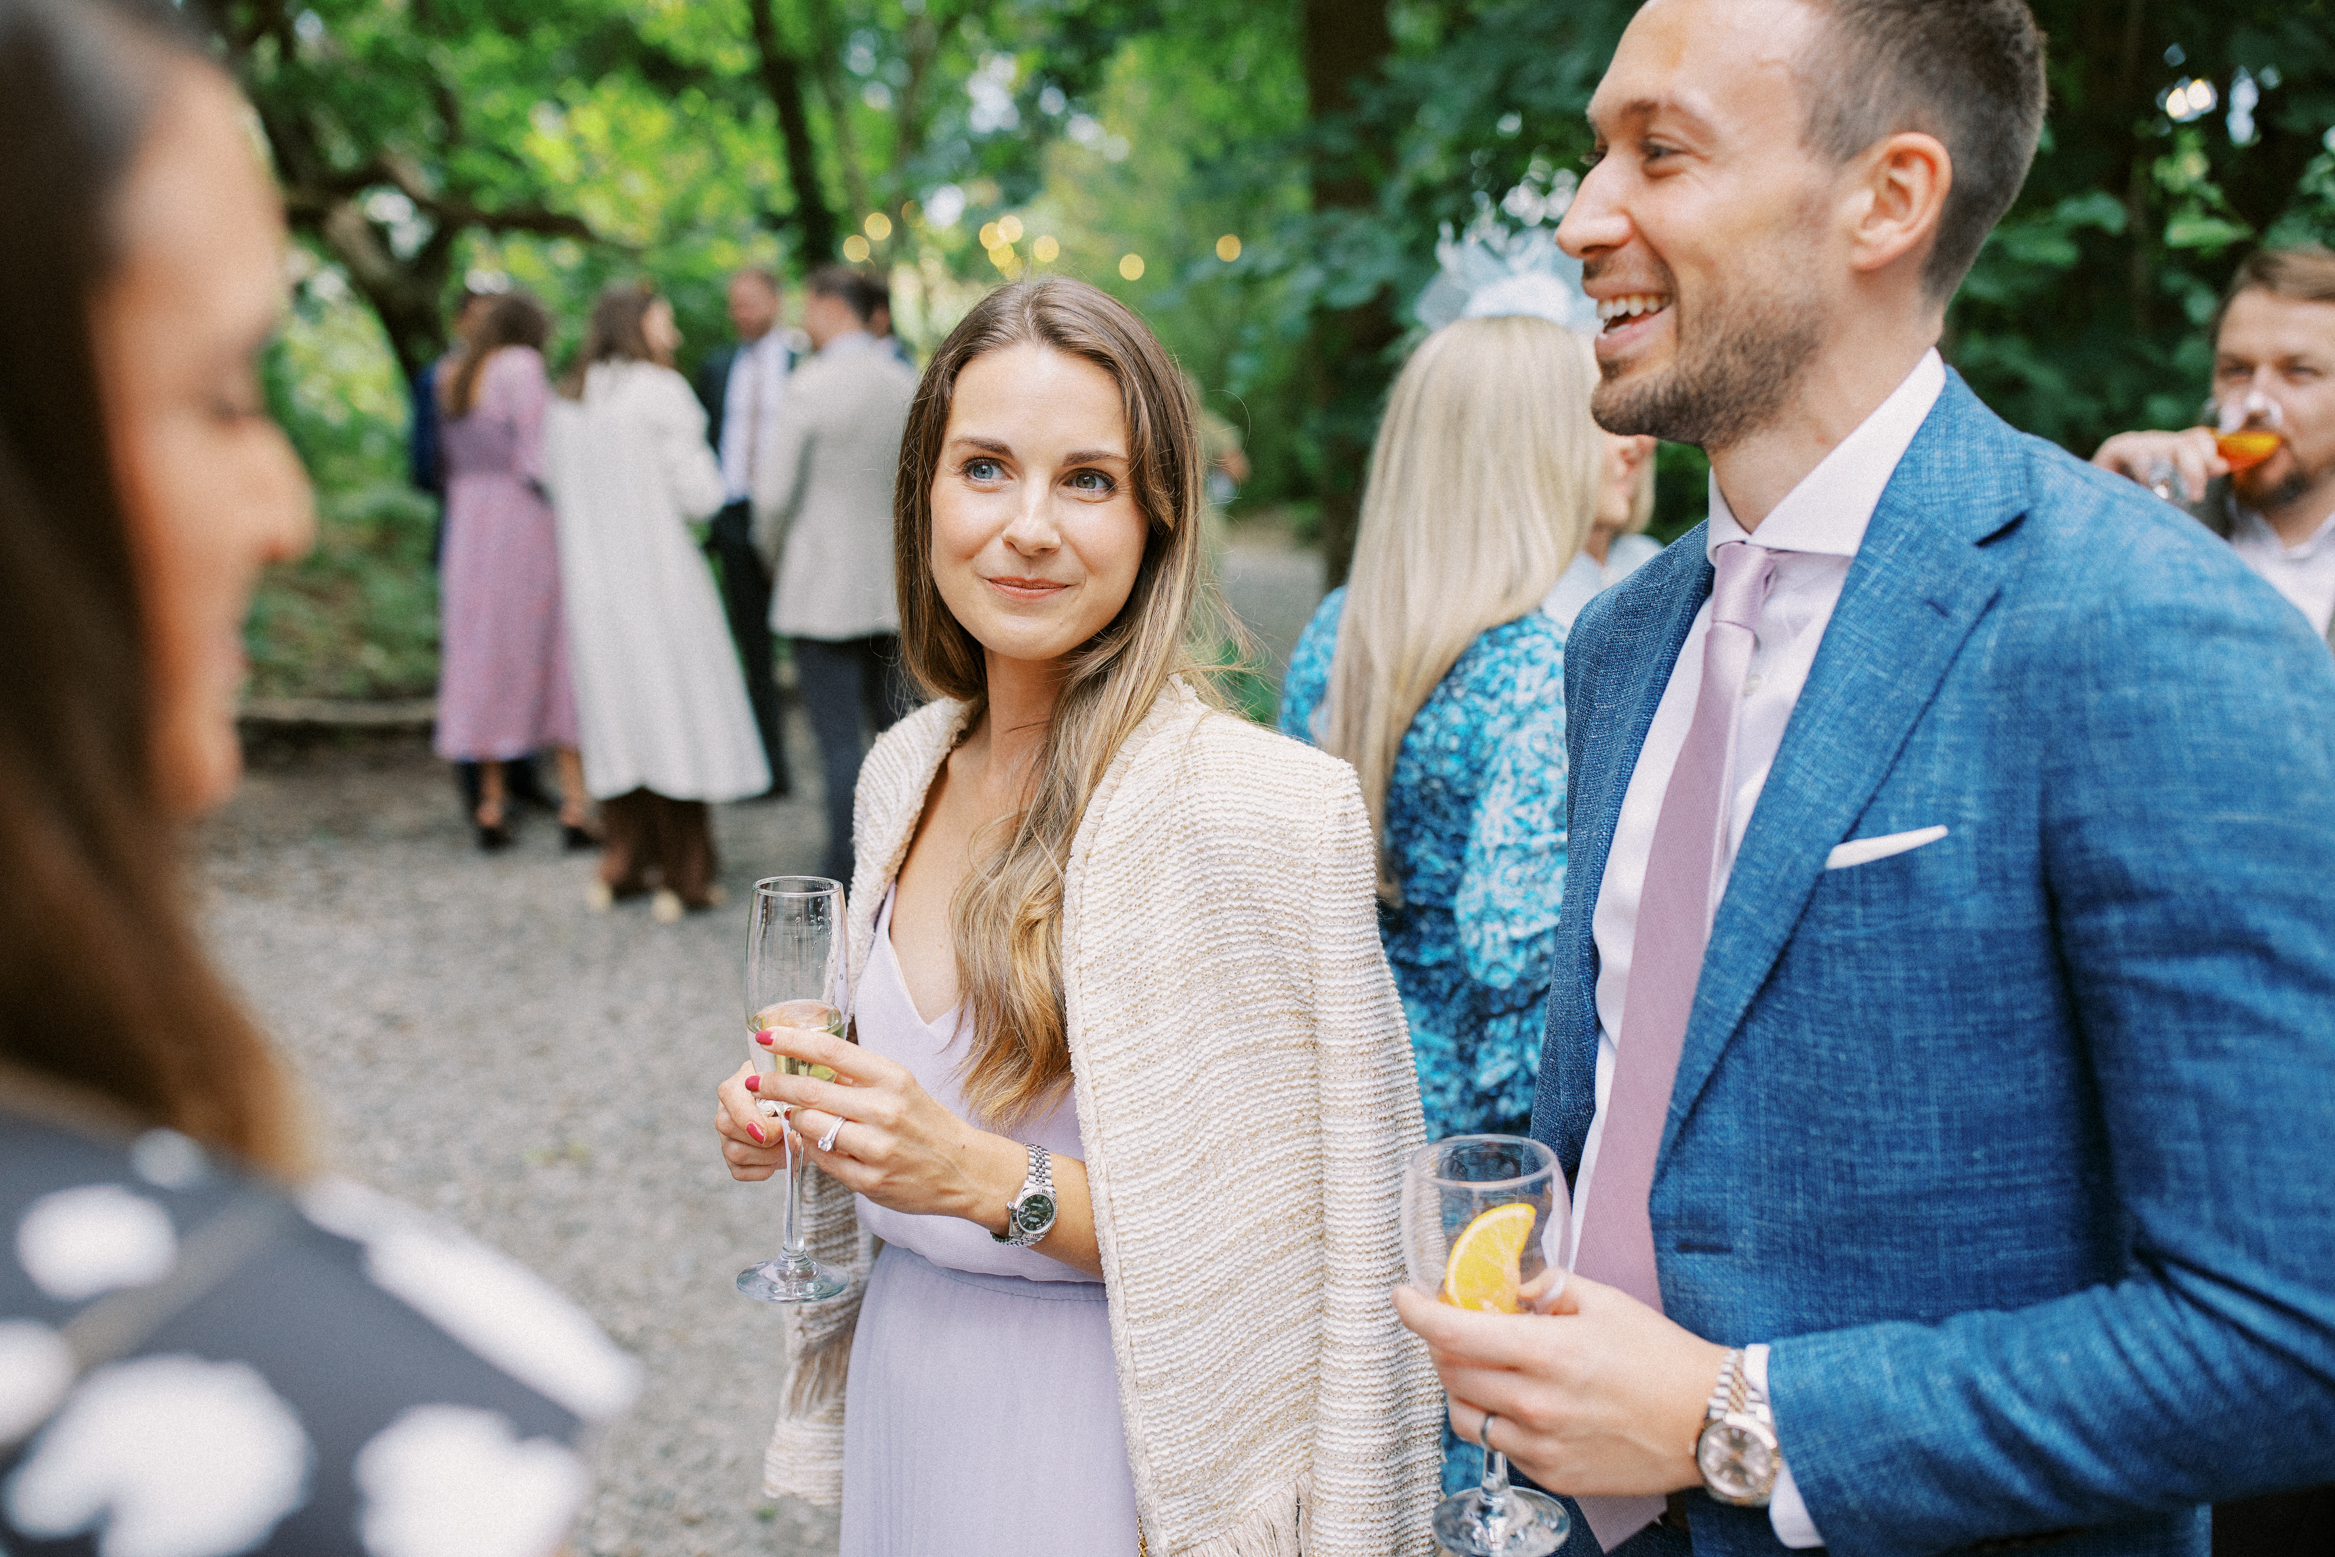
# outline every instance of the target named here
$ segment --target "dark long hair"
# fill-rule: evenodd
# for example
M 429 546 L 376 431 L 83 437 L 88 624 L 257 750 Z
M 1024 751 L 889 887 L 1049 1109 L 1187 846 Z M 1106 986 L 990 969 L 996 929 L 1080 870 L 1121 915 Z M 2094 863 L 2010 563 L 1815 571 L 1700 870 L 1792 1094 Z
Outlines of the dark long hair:
M 621 283 L 605 288 L 596 299 L 582 345 L 559 387 L 562 394 L 572 399 L 580 399 L 591 367 L 605 361 L 654 361 L 654 354 L 646 338 L 644 323 L 647 314 L 659 297 L 652 287 L 638 283 Z
M 465 417 L 475 406 L 478 379 L 485 364 L 496 350 L 516 346 L 541 352 L 549 337 L 551 320 L 543 305 L 526 291 L 516 291 L 500 296 L 489 306 L 476 331 L 455 358 L 439 388 L 441 409 L 448 418 Z
M 107 433 L 90 311 L 117 264 L 108 226 L 111 207 L 177 71 L 209 67 L 166 10 L 123 0 L 0 0 L 0 643 L 0 918 L 0 1068 L 104 1100 L 127 1122 L 165 1123 L 269 1168 L 290 1172 L 301 1162 L 287 1086 L 273 1053 L 203 956 L 190 918 L 182 861 L 185 839 L 156 798 L 142 602 Z

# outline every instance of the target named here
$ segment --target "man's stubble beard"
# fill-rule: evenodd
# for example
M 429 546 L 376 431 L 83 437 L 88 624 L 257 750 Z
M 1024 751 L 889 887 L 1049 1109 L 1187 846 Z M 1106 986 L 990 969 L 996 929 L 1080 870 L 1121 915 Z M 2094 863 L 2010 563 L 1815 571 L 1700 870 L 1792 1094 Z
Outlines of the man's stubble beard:
M 1622 435 L 1644 434 L 1717 452 L 1759 432 L 1777 417 L 1823 341 L 1823 305 L 1812 288 L 1795 289 L 1788 284 L 1717 300 L 1709 307 L 1710 323 L 1696 323 L 1673 285 L 1671 307 L 1678 350 L 1669 368 L 1631 383 L 1616 382 L 1609 368 L 1591 397 L 1593 417 L 1607 431 Z

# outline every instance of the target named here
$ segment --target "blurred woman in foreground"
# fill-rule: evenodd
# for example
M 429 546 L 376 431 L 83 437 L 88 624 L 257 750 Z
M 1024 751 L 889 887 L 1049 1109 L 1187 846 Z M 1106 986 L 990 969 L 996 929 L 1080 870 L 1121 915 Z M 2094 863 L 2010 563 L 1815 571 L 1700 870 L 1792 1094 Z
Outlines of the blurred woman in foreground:
M 770 786 L 769 770 L 711 574 L 688 526 L 717 512 L 726 499 L 726 487 L 705 437 L 706 413 L 672 363 L 681 341 L 669 303 L 641 286 L 616 286 L 604 292 L 547 421 L 545 471 L 557 510 L 561 567 L 577 680 L 585 784 L 602 807 L 606 843 L 590 899 L 595 909 L 651 891 L 654 918 L 669 923 L 720 900 L 708 804 L 759 795 Z
M 1189 392 L 1147 326 L 1098 288 L 1054 277 L 1000 288 L 974 307 L 927 366 L 903 442 L 895 508 L 903 650 L 934 702 L 885 733 L 862 769 L 850 918 L 858 1045 L 795 1029 L 766 1034 L 775 1051 L 834 1068 L 844 1085 L 774 1075 L 768 1083 L 813 1155 L 806 1207 L 814 1254 L 866 1274 L 843 1299 L 790 1312 L 789 1395 L 766 1462 L 767 1490 L 841 1502 L 843 1557 L 1128 1557 L 1157 1552 L 1308 1552 L 1313 1557 L 1424 1557 L 1437 1404 L 1420 1355 L 1383 1316 L 1383 1290 L 1401 1278 L 1395 1192 L 1419 1123 L 1400 1017 L 1372 926 L 1368 826 L 1348 768 L 1219 710 L 1189 649 L 1201 601 L 1201 457 Z M 717 1124 L 734 1177 L 763 1180 L 779 1162 L 750 1064 L 722 1084 Z
M 101 1552 L 414 1553 L 449 1529 L 494 1528 L 498 1554 L 535 1557 L 555 1549 L 586 1488 L 574 1440 L 630 1397 L 630 1366 L 577 1311 L 495 1257 L 352 1185 L 311 1184 L 297 1204 L 250 1173 L 288 1181 L 309 1165 L 280 1062 L 202 955 L 183 877 L 186 821 L 221 803 L 237 784 L 241 627 L 260 567 L 304 550 L 313 529 L 306 479 L 266 408 L 257 366 L 282 308 L 283 218 L 251 148 L 248 108 L 163 9 L 117 0 L 0 0 L 0 637 L 10 648 L 0 687 L 0 1290 L 0 1548 L 89 1536 Z M 502 1301 L 461 1302 L 483 1280 Z

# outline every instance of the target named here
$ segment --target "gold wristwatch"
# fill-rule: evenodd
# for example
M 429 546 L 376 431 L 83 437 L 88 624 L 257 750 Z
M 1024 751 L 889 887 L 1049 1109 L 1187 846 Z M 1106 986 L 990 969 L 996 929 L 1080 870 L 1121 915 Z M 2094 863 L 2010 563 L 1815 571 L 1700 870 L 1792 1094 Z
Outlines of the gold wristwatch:
M 1767 1507 L 1783 1461 L 1765 1392 L 1750 1386 L 1743 1349 L 1730 1349 L 1708 1404 L 1707 1420 L 1698 1437 L 1695 1454 L 1705 1489 L 1715 1500 L 1735 1506 Z

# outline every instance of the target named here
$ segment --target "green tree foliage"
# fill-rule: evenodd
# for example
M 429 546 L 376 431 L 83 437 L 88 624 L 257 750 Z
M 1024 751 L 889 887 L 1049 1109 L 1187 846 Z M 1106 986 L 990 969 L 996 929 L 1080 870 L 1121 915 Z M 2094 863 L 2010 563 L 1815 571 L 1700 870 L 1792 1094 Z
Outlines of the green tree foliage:
M 2137 425 L 2179 425 L 2193 418 L 2205 389 L 2211 312 L 2237 258 L 2258 242 L 2329 241 L 2335 230 L 2335 5 L 2309 0 L 2035 0 L 2039 20 L 2052 39 L 2052 105 L 2044 146 L 2022 197 L 1981 258 L 1950 314 L 1947 355 L 1988 401 L 2014 422 L 2086 454 L 2111 432 Z M 1400 309 L 1430 279 L 1434 234 L 1526 189 L 1509 213 L 1534 211 L 1529 192 L 1561 194 L 1588 143 L 1582 112 L 1634 6 L 1624 0 L 1476 0 L 1472 3 L 1392 5 L 1393 51 L 1344 112 L 1317 116 L 1305 140 L 1311 156 L 1345 159 L 1375 180 L 1370 210 L 1316 206 L 1285 227 L 1278 250 L 1297 302 L 1315 318 L 1343 316 L 1373 300 Z M 1322 446 L 1368 420 L 1404 347 L 1354 338 L 1316 364 L 1340 390 L 1311 426 Z M 1692 450 L 1664 449 L 1663 531 L 1674 531 L 1700 511 L 1702 462 Z
M 1216 409 L 1246 431 L 1257 474 L 1244 497 L 1314 512 L 1333 568 L 1342 567 L 1364 463 L 1387 385 L 1417 331 L 1410 306 L 1433 275 L 1435 238 L 1488 212 L 1515 226 L 1556 220 L 1588 146 L 1584 107 L 1635 7 L 1631 0 L 1277 0 L 307 0 L 189 0 L 251 92 L 308 257 L 292 356 L 328 376 L 367 338 L 409 371 L 444 349 L 444 314 L 466 274 L 498 273 L 539 292 L 572 335 L 596 288 L 645 274 L 672 296 L 694 353 L 723 339 L 721 280 L 741 262 L 800 268 L 836 254 L 890 271 L 903 335 L 929 348 L 981 290 L 1001 278 L 1054 269 L 1107 285 L 1146 311 Z M 2122 427 L 2187 421 L 2205 392 L 2206 324 L 2232 266 L 2252 245 L 2335 236 L 2335 0 L 2034 0 L 2052 41 L 2052 115 L 2033 177 L 1951 309 L 1946 354 L 1997 410 L 2081 453 Z M 291 406 L 329 484 L 352 491 L 390 479 L 397 428 L 369 439 L 317 420 L 330 388 Z M 1674 534 L 1701 514 L 1704 465 L 1695 450 L 1665 447 L 1659 531 Z M 349 513 L 393 510 L 348 497 Z

